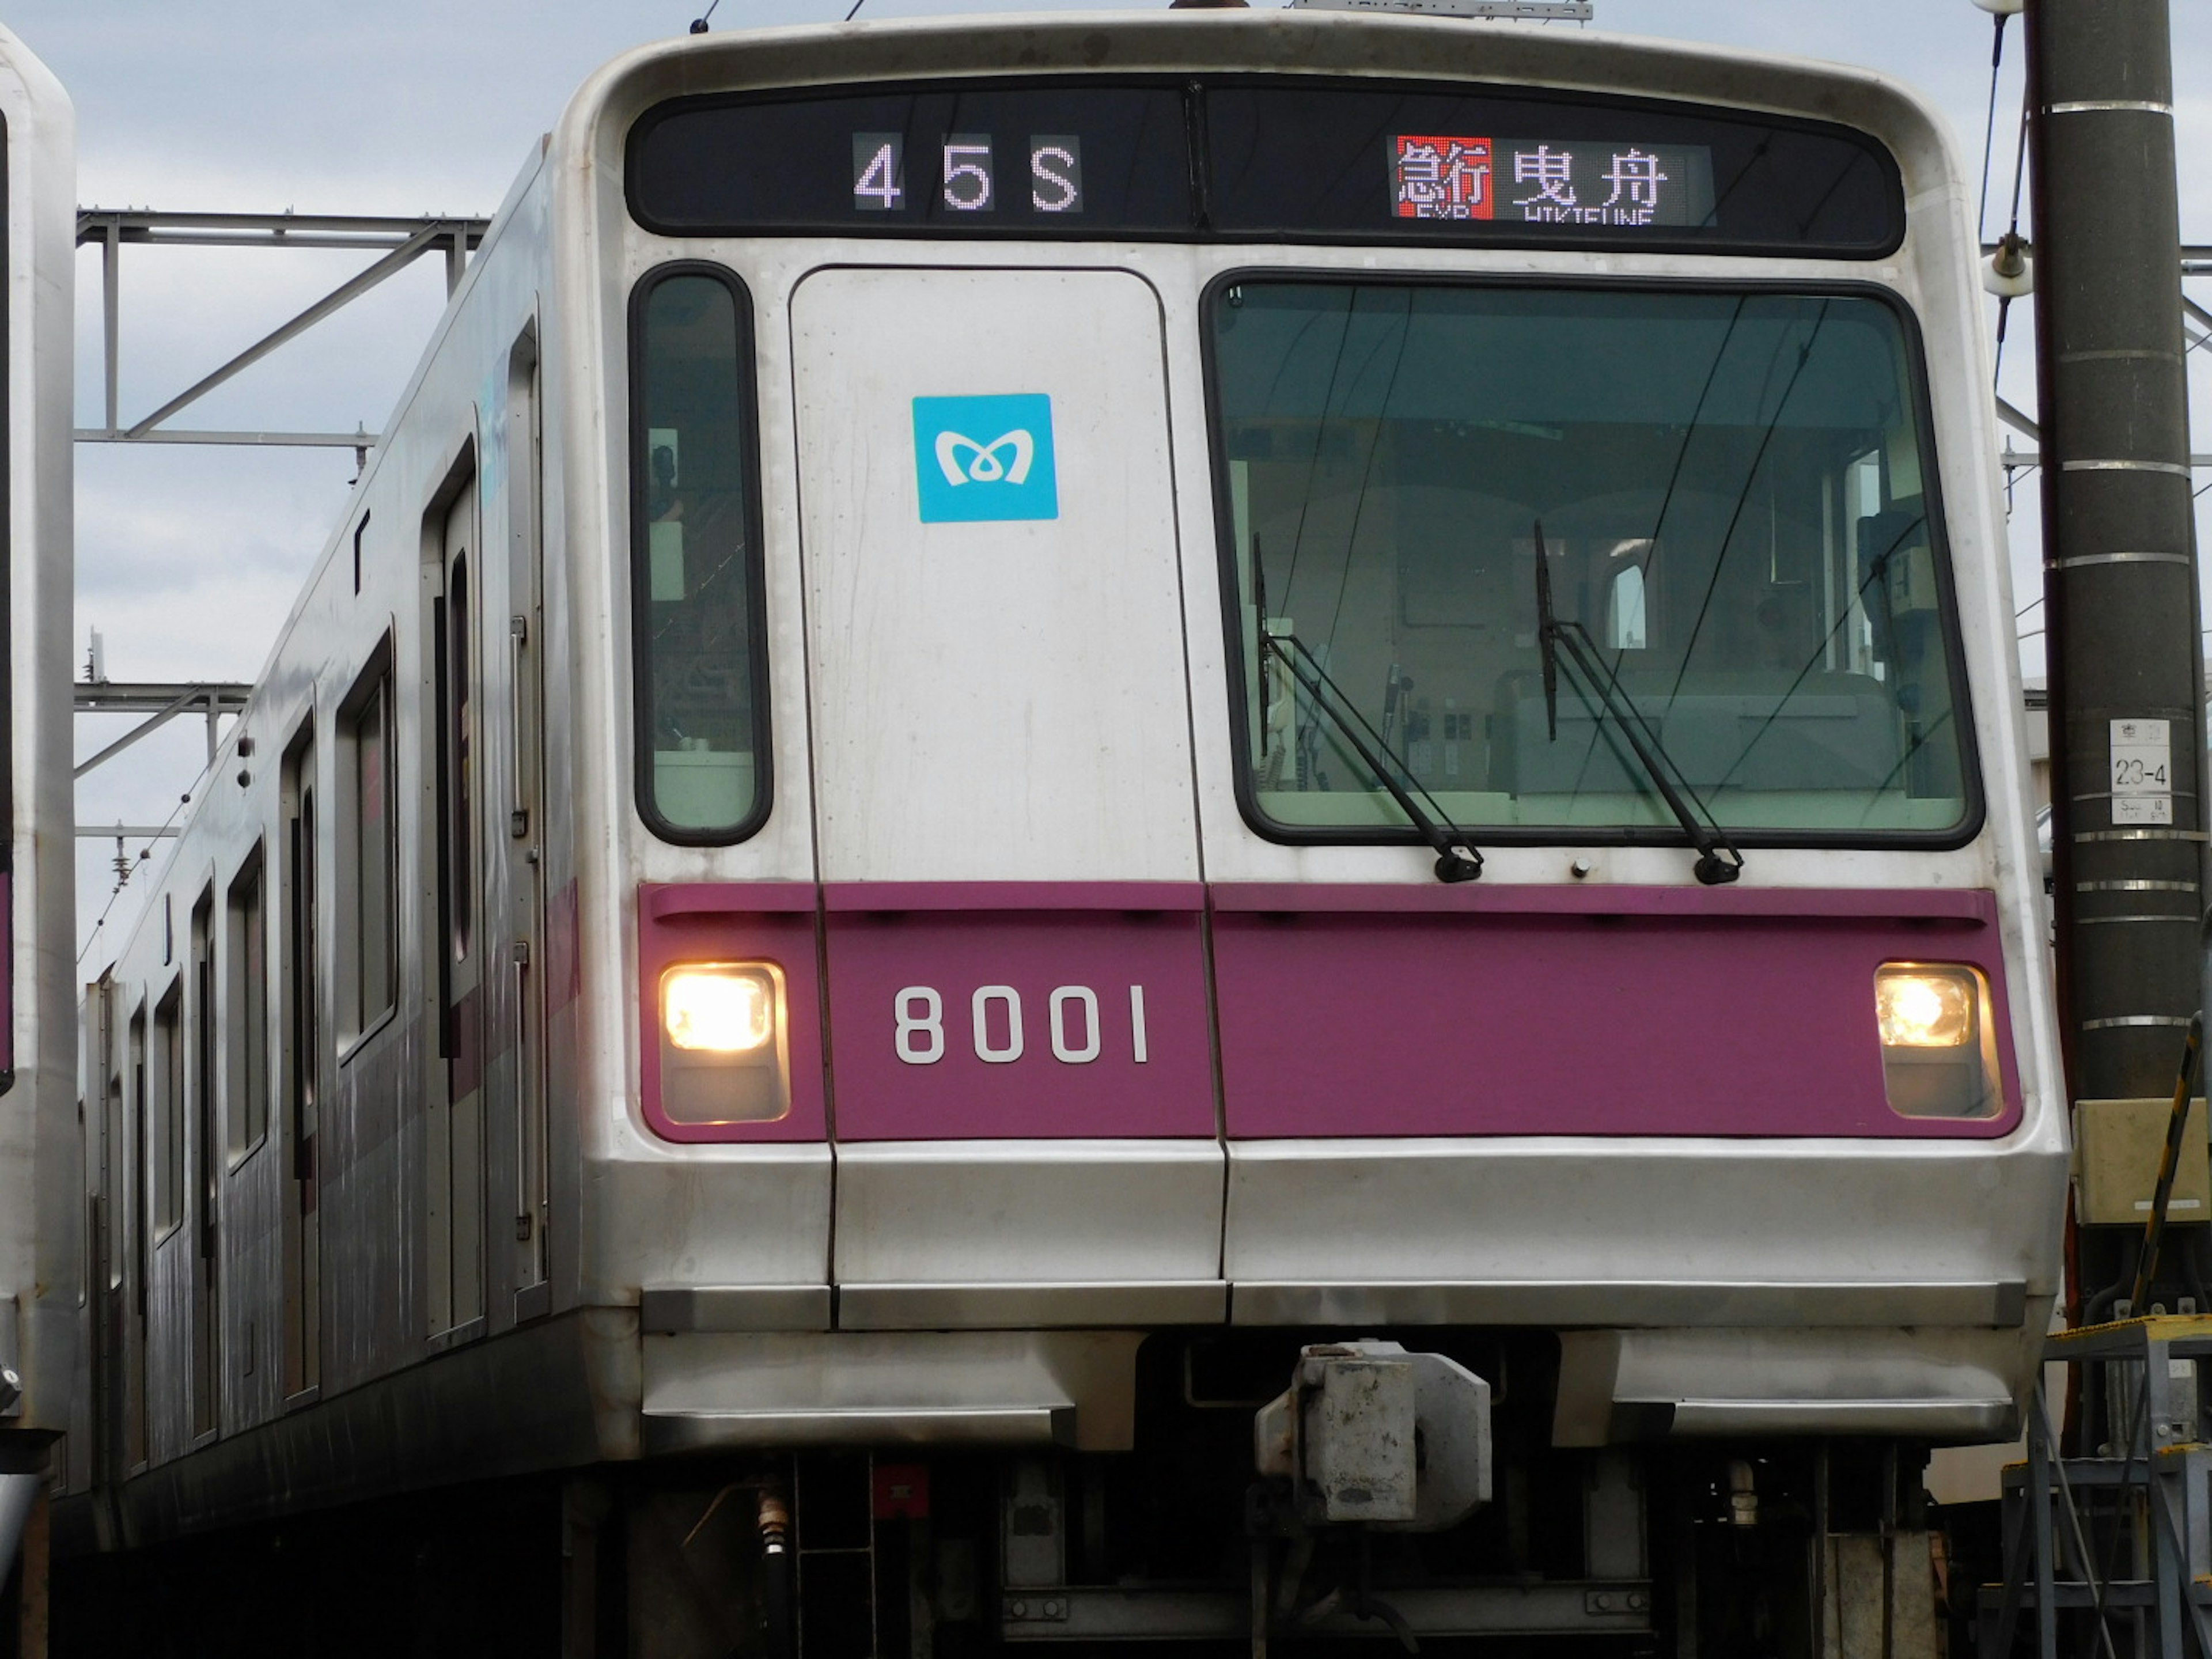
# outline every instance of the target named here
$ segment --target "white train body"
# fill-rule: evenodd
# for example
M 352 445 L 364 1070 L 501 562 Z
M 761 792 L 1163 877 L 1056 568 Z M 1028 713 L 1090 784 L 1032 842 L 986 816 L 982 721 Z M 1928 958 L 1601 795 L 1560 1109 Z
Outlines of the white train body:
M 82 1196 L 76 1097 L 74 854 L 70 768 L 73 291 L 76 201 L 74 109 L 57 80 L 11 33 L 0 29 L 0 143 L 4 143 L 5 270 L 0 276 L 0 329 L 6 341 L 6 466 L 0 477 L 0 522 L 5 523 L 7 591 L 0 604 L 9 650 L 4 719 L 8 866 L 0 872 L 0 911 L 8 931 L 0 945 L 0 1027 L 9 1048 L 0 1057 L 0 1364 L 11 1373 L 0 1391 L 0 1474 L 21 1477 L 42 1469 L 84 1391 L 81 1364 Z M 12 1550 L 22 1515 L 16 1481 L 0 1482 L 0 1551 Z
M 1539 1409 L 1553 1449 L 1782 1437 L 1966 1442 L 2012 1433 L 2054 1293 L 2065 1152 L 1966 181 L 1927 108 L 1878 76 L 1705 49 L 1400 16 L 1195 11 L 719 33 L 630 53 L 587 82 L 503 205 L 293 616 L 137 931 L 98 989 L 99 1048 L 109 1176 L 98 1475 L 125 1542 L 410 1486 L 658 1457 L 842 1446 L 1116 1454 L 1139 1443 L 1144 1345 L 1361 1332 L 1554 1346 L 1559 1380 Z M 1542 216 L 1598 177 L 1516 160 L 1512 127 L 1400 130 L 1331 197 L 1268 98 L 1322 86 L 1363 95 L 1513 98 L 1529 157 L 1595 132 L 1625 212 L 1666 168 L 1725 168 L 1727 137 L 1637 146 L 1637 121 L 1738 120 L 1863 149 L 1896 234 L 1669 235 L 1668 217 Z M 1741 880 L 1703 885 L 1682 830 L 1563 655 L 1549 719 L 1537 691 L 1540 570 L 1601 654 L 1652 653 L 1688 711 L 1652 724 L 1742 851 Z M 1878 979 L 1931 971 L 1899 994 L 1958 1002 L 1969 1099 L 1925 1108 L 1877 1025 Z M 1455 241 L 1423 216 L 1478 139 L 1522 202 Z M 1437 856 L 1326 697 L 1341 680 L 1420 812 L 1486 860 L 1480 882 L 1437 881 Z M 1574 496 L 1558 469 L 1673 447 L 1675 472 Z M 1709 543 L 1706 601 L 1742 662 L 1696 657 L 1705 615 L 1662 561 Z M 1142 142 L 1029 111 L 1061 85 L 1173 149 L 1164 169 Z M 878 131 L 834 102 L 953 96 L 979 101 Z M 797 203 L 776 223 L 725 225 L 724 190 L 770 196 Z M 1144 216 L 1209 167 L 1196 226 Z M 1820 742 L 1769 768 L 1759 735 L 1786 718 Z M 1028 189 L 1030 216 L 986 235 L 962 219 Z M 677 1003 L 750 1030 L 686 1048 Z M 1036 226 L 1074 198 L 1129 228 Z M 1756 527 L 1758 577 L 1722 577 Z M 1373 196 L 1375 229 L 1322 218 Z M 849 199 L 805 194 L 851 161 Z

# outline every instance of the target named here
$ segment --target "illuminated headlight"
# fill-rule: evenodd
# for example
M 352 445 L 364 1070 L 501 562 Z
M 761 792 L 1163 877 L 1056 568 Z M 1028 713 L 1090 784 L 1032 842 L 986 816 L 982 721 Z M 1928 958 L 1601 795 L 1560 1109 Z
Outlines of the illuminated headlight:
M 2002 1100 L 1987 981 L 1978 969 L 1960 965 L 1888 963 L 1876 972 L 1875 988 L 1875 1021 L 1881 1048 L 1887 1100 L 1893 1111 L 1909 1117 L 1971 1118 L 1995 1115 Z
M 763 969 L 755 967 L 713 965 L 671 969 L 662 981 L 663 1027 L 670 1044 L 679 1050 L 732 1054 L 753 1051 L 772 1040 L 778 1001 L 775 982 Z
M 659 1106 L 669 1119 L 683 1125 L 764 1121 L 784 1117 L 789 1108 L 783 975 L 774 963 L 689 963 L 667 969 L 659 981 Z
M 1881 1040 L 1887 1048 L 1954 1048 L 1970 1043 L 1975 1036 L 1978 976 L 1970 969 L 1893 967 L 1880 969 L 1876 981 L 1876 1010 Z

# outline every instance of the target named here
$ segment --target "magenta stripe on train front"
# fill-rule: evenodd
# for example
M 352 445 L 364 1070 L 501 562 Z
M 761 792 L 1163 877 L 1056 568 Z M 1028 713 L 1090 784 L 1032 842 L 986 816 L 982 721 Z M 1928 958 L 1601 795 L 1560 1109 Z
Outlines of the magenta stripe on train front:
M 1366 887 L 1268 884 L 1212 890 L 1214 953 L 1225 1121 L 1231 1138 L 1472 1135 L 1990 1137 L 2014 1127 L 2021 1112 L 1994 898 L 1983 892 L 1582 888 Z M 1990 981 L 2005 1103 L 2000 1115 L 1983 1121 L 1905 1120 L 1887 1107 L 1874 1004 L 1875 971 L 1888 961 L 1972 964 Z
M 1202 933 L 1204 890 L 1195 884 L 829 884 L 823 892 L 836 1135 L 845 1141 L 981 1138 L 1211 1137 L 1217 1133 Z

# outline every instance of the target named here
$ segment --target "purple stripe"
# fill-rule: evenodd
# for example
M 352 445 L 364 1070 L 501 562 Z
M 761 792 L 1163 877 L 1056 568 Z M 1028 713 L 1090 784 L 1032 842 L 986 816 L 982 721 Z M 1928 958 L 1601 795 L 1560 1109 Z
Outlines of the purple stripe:
M 1194 907 L 1064 904 L 1041 908 L 1033 887 L 1021 908 L 936 908 L 830 915 L 825 940 L 837 1136 L 840 1141 L 992 1138 L 1207 1137 L 1218 1133 L 1205 970 L 1204 919 Z M 1154 892 L 1149 886 L 1102 884 L 1105 892 Z M 1018 1059 L 988 1058 L 1019 1046 Z M 1066 993 L 1055 1018 L 1054 993 Z
M 1495 890 L 1522 902 L 1484 912 L 1453 896 L 1415 910 L 1387 896 L 1425 890 L 1274 887 L 1267 904 L 1216 914 L 1213 952 L 1225 1120 L 1231 1138 L 1526 1135 L 1984 1138 L 2005 1133 L 2019 1121 L 2020 1104 L 1995 904 L 1986 893 L 1707 892 L 1677 890 L 1638 910 L 1591 906 L 1585 889 Z M 1972 964 L 1990 983 L 2004 1104 L 1996 1116 L 1978 1120 L 1905 1119 L 1887 1108 L 1873 1000 L 1875 969 L 1892 961 Z
M 1987 891 L 1316 884 L 769 882 L 647 885 L 639 891 L 645 1115 L 673 1139 L 817 1139 L 827 1133 L 823 1035 L 834 1052 L 839 1139 L 1212 1135 L 1220 1121 L 1232 1138 L 1527 1135 L 1988 1138 L 2011 1131 L 2021 1114 L 1996 898 Z M 757 957 L 783 964 L 789 994 L 793 1112 L 775 1124 L 681 1127 L 658 1113 L 656 983 L 670 961 Z M 2004 1107 L 1985 1120 L 1906 1120 L 1888 1109 L 1874 1021 L 1873 974 L 1893 960 L 1973 964 L 1990 983 Z M 1096 999 L 1097 1030 L 1073 1004 L 1054 1017 L 1054 994 Z M 935 994 L 927 1036 L 914 1033 L 924 992 Z M 1212 1012 L 1218 1019 L 1221 1116 L 1215 1110 Z M 1021 1057 L 1004 1057 L 1019 1006 Z M 1141 1030 L 1129 988 L 1141 986 Z

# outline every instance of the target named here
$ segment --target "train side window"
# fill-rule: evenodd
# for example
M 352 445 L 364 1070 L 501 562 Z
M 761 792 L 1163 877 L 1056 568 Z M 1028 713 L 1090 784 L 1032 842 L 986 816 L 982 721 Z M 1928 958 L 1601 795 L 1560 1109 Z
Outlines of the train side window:
M 129 1222 L 125 1131 L 125 1054 L 117 1048 L 114 1022 L 121 993 L 110 976 L 103 975 L 100 988 L 101 1069 L 105 1077 L 102 1159 L 100 1170 L 106 1261 L 106 1290 L 118 1291 L 125 1283 L 128 1248 L 134 1231 Z
M 136 1115 L 136 1135 L 128 1164 L 132 1172 L 125 1180 L 126 1191 L 119 1195 L 129 1218 L 131 1254 L 137 1268 L 141 1295 L 145 1280 L 143 1246 L 151 1229 L 145 1224 L 151 1209 L 150 1153 L 154 1114 L 149 1088 L 147 1016 L 143 1001 L 131 1015 L 129 1029 L 128 1054 L 131 1098 Z
M 216 1086 L 216 976 L 214 888 L 210 885 L 195 902 L 191 920 L 191 981 L 188 1008 L 194 1164 L 209 1206 L 202 1219 L 211 1214 L 214 1199 L 215 1097 Z
M 770 798 L 756 434 L 753 428 L 750 301 L 733 276 L 709 266 L 678 264 L 652 274 L 637 289 L 632 303 L 632 580 L 638 801 L 643 817 L 663 839 L 690 844 L 728 844 L 753 833 L 766 817 Z
M 191 1103 L 194 1122 L 194 1163 L 209 1204 L 202 1222 L 211 1214 L 214 1199 L 215 1097 L 216 1086 L 216 976 L 214 888 L 210 885 L 195 902 L 191 919 L 191 982 L 188 1009 Z
M 165 1239 L 180 1225 L 183 1215 L 184 1172 L 184 1104 L 185 1067 L 182 1021 L 183 986 L 180 975 L 157 1005 L 155 1014 L 153 1066 L 155 1097 L 151 1109 L 150 1182 L 153 1200 L 153 1232 L 157 1242 Z
M 317 989 L 320 977 L 318 906 L 318 791 L 314 742 L 311 726 L 299 735 L 285 759 L 283 779 L 283 930 L 281 983 L 284 1004 L 285 1097 L 291 1113 L 312 1116 L 317 1066 L 320 1011 Z
M 389 641 L 388 635 L 339 709 L 341 815 L 342 933 L 345 1021 L 342 1037 L 357 1037 L 378 1023 L 395 1005 L 398 975 L 398 841 Z
M 125 1191 L 118 1199 L 125 1206 L 135 1325 L 125 1336 L 125 1464 L 134 1469 L 147 1462 L 149 1406 L 144 1358 L 153 1224 L 151 1212 L 151 1133 L 155 1116 L 149 1090 L 147 1013 L 143 1000 L 132 1012 L 129 1030 L 129 1060 L 131 1098 L 136 1110 L 136 1134 L 127 1161 L 118 1158 L 118 1164 L 129 1168 Z
M 263 851 L 258 842 L 228 889 L 226 949 L 228 975 L 226 1050 L 229 1104 L 227 1141 L 234 1165 L 256 1150 L 266 1137 L 269 1120 L 269 980 Z
M 287 749 L 282 777 L 281 898 L 279 1004 L 283 1035 L 280 1134 L 286 1160 L 283 1223 L 284 1394 L 289 1399 L 319 1383 L 319 1239 L 316 1174 L 321 1048 L 323 965 L 319 907 L 319 787 L 313 715 L 308 714 Z
M 468 958 L 472 940 L 475 849 L 471 830 L 475 820 L 476 774 L 472 693 L 476 673 L 472 648 L 472 613 L 467 554 L 463 550 L 453 556 L 448 574 L 446 611 L 447 637 L 447 756 L 450 792 L 448 833 L 451 836 L 448 947 L 455 963 Z
M 190 988 L 185 1013 L 190 1054 L 189 1156 L 192 1193 L 190 1199 L 197 1260 L 191 1271 L 191 1402 L 194 1437 L 213 1432 L 218 1422 L 214 1322 L 222 1162 L 217 1158 L 216 892 L 211 883 L 194 902 L 190 919 Z

